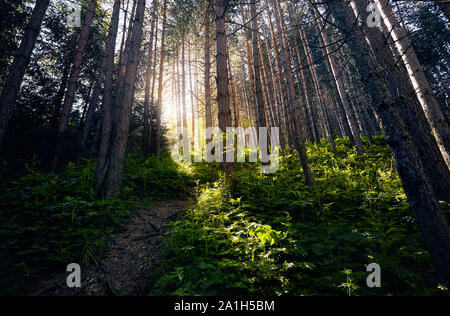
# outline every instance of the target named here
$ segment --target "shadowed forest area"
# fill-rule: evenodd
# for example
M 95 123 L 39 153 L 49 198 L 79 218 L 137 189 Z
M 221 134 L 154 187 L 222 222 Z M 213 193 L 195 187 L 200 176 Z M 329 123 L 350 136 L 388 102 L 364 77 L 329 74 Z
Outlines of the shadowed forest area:
M 0 295 L 75 296 L 151 295 L 155 296 L 449 296 L 450 277 L 450 1 L 321 0 L 0 0 Z M 70 287 L 68 265 L 74 263 L 81 267 L 81 285 Z

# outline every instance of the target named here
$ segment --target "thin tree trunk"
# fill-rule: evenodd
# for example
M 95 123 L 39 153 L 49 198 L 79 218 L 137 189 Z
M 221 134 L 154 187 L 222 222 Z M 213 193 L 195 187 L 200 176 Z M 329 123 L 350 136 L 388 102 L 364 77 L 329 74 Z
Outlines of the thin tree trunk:
M 62 110 L 58 133 L 61 134 L 67 129 L 77 86 L 78 79 L 81 68 L 82 59 L 89 34 L 97 5 L 97 0 L 90 0 L 88 9 L 87 10 L 85 22 L 82 30 L 78 44 L 77 50 L 72 66 L 71 74 L 69 80 Z
M 332 136 L 330 124 L 322 97 L 319 83 L 315 67 L 312 60 L 311 55 L 308 49 L 308 43 L 305 35 L 302 29 L 300 27 L 299 32 L 300 38 L 302 42 L 305 56 L 306 56 L 307 62 L 309 64 L 309 68 L 312 76 L 313 81 L 319 106 L 319 110 L 320 116 L 325 128 L 326 135 L 330 142 L 333 148 L 335 147 L 334 140 Z
M 163 9 L 163 27 L 161 41 L 160 65 L 159 74 L 158 96 L 157 111 L 157 120 L 156 143 L 156 155 L 159 157 L 161 154 L 161 128 L 162 100 L 163 78 L 164 69 L 165 49 L 165 42 L 167 14 L 167 0 L 164 0 Z
M 34 48 L 36 40 L 40 32 L 43 20 L 49 4 L 49 0 L 37 0 L 34 9 L 24 33 L 20 46 L 17 50 L 13 61 L 9 68 L 8 75 L 2 89 L 0 99 L 0 150 L 2 145 L 4 136 L 10 120 L 12 116 L 15 104 L 23 78 L 30 62 L 30 58 Z
M 182 82 L 181 81 L 182 97 L 182 102 L 183 122 L 183 128 L 186 129 L 188 128 L 187 120 L 186 91 L 186 75 L 185 54 L 185 36 L 187 35 L 182 35 L 182 39 L 181 43 L 182 49 L 181 63 L 182 69 L 182 74 L 181 78 Z
M 272 21 L 271 12 L 269 12 L 268 17 L 271 35 L 272 42 L 274 47 L 275 56 L 275 60 L 277 68 L 278 77 L 278 81 L 280 85 L 281 94 L 280 99 L 282 104 L 281 109 L 283 113 L 283 118 L 285 123 L 286 131 L 290 137 L 288 137 L 289 143 L 292 146 L 295 142 L 296 137 L 290 121 L 289 106 L 289 102 L 287 90 L 287 86 L 286 81 L 284 77 L 283 68 L 281 61 L 281 51 L 279 47 L 278 42 L 276 38 Z
M 143 118 L 144 120 L 143 141 L 143 153 L 144 157 L 148 158 L 150 151 L 151 134 L 150 113 L 150 106 L 151 98 L 150 94 L 151 90 L 152 69 L 153 63 L 153 57 L 155 53 L 153 49 L 153 42 L 156 23 L 158 6 L 158 0 L 155 0 L 153 4 L 153 9 L 151 27 L 147 60 L 147 64 L 145 88 L 144 110 L 144 114 Z
M 100 96 L 103 82 L 103 76 L 100 72 L 97 76 L 95 86 L 91 97 L 88 106 L 86 117 L 83 126 L 82 131 L 81 142 L 80 142 L 84 152 L 87 150 L 86 145 L 90 130 L 91 130 L 92 121 L 97 108 L 99 96 Z M 105 69 L 101 66 L 101 70 Z
M 347 99 L 346 91 L 344 86 L 343 81 L 338 69 L 337 63 L 333 54 L 333 49 L 327 35 L 326 31 L 320 19 L 318 19 L 319 30 L 323 41 L 331 69 L 334 80 L 336 84 L 340 99 L 344 108 L 345 112 L 357 150 L 358 154 L 360 155 L 364 153 L 364 148 L 359 134 L 359 130 L 353 113 L 351 109 L 350 105 Z M 318 15 L 314 10 L 317 19 Z
M 261 70 L 262 76 L 262 80 L 266 97 L 266 103 L 265 101 L 267 111 L 269 115 L 270 126 L 274 127 L 280 125 L 276 125 L 275 120 L 276 122 L 276 115 L 274 109 L 275 104 L 274 99 L 269 87 L 272 85 L 269 78 L 269 74 L 268 67 L 266 62 L 265 55 L 261 39 L 258 32 L 257 40 L 258 38 L 258 44 L 259 54 L 261 59 L 262 71 Z
M 113 79 L 114 65 L 115 49 L 120 17 L 120 0 L 115 0 L 113 10 L 106 46 L 105 68 L 103 73 L 105 73 L 102 112 L 100 145 L 99 152 L 99 157 L 96 170 L 96 180 L 95 189 L 97 196 L 102 197 L 106 196 L 106 190 L 105 185 L 109 163 L 109 158 L 108 156 L 110 152 L 112 132 L 113 98 Z
M 192 142 L 194 142 L 195 136 L 195 111 L 194 98 L 194 94 L 192 76 L 192 67 L 191 62 L 192 64 L 191 53 L 191 45 L 188 41 L 188 63 L 189 79 L 190 91 L 191 111 L 191 117 L 192 123 L 191 121 L 192 138 Z
M 61 110 L 61 108 L 63 100 L 68 82 L 70 73 L 70 62 L 68 59 L 65 64 L 61 81 L 58 92 L 55 97 L 53 104 L 53 113 L 51 121 L 51 125 L 55 130 L 59 127 L 58 126 Z
M 299 153 L 304 175 L 305 175 L 305 182 L 307 186 L 311 186 L 314 184 L 314 180 L 308 164 L 308 160 L 306 152 L 306 148 L 303 142 L 306 136 L 302 135 L 302 130 L 297 121 L 296 118 L 295 102 L 296 96 L 294 85 L 292 70 L 291 58 L 289 52 L 285 32 L 282 23 L 282 18 L 278 0 L 272 0 L 278 32 L 281 36 L 281 44 L 283 53 L 282 56 L 282 62 L 286 78 L 288 82 L 287 87 L 290 115 L 290 121 L 294 131 L 296 148 Z
M 117 127 L 117 132 L 114 139 L 110 156 L 110 161 L 107 179 L 106 178 L 105 197 L 110 198 L 117 196 L 120 191 L 122 182 L 125 158 L 125 154 L 128 140 L 129 127 L 133 103 L 134 91 L 137 69 L 139 62 L 139 55 L 143 31 L 143 27 L 145 7 L 145 0 L 138 0 L 136 15 L 129 44 L 131 46 L 127 50 L 127 65 L 124 80 L 124 85 L 123 102 L 120 121 Z
M 259 29 L 256 5 L 256 3 L 254 0 L 250 5 L 251 10 L 252 28 L 252 52 L 254 75 L 254 84 L 256 100 L 258 111 L 258 116 L 259 126 L 263 127 L 267 126 L 265 115 L 265 107 L 261 77 L 261 59 L 259 51 L 258 43 L 259 33 Z
M 227 63 L 227 39 L 225 23 L 225 9 L 227 0 L 216 0 L 215 4 L 216 22 L 215 20 L 216 30 L 216 55 L 217 77 L 217 92 L 219 127 L 225 134 L 228 127 L 232 127 L 232 121 L 230 103 L 230 98 L 228 80 L 229 77 Z M 226 162 L 226 153 L 224 150 L 223 155 L 223 161 L 222 165 L 227 178 L 230 178 L 234 170 L 234 164 L 231 162 Z M 226 136 L 223 140 L 224 148 L 226 148 Z
M 205 31 L 204 38 L 205 36 L 204 49 L 204 75 L 205 109 L 205 118 L 206 128 L 213 126 L 212 121 L 211 98 L 211 93 L 210 88 L 211 90 L 210 77 L 211 62 L 210 51 L 210 19 L 211 19 L 209 11 L 209 0 L 204 0 L 204 19 Z
M 244 39 L 246 52 L 248 72 L 249 72 L 249 77 L 250 91 L 249 96 L 250 104 L 249 104 L 251 109 L 255 109 L 255 105 L 257 110 L 257 98 L 255 92 L 256 92 L 255 81 L 255 70 L 253 62 L 254 62 L 252 54 L 252 49 L 250 45 L 250 42 L 247 29 L 243 28 Z M 245 11 L 244 7 L 242 5 L 242 14 L 243 20 L 244 22 L 246 18 Z
M 230 53 L 228 45 L 228 40 L 227 42 L 227 62 L 229 70 L 229 79 L 231 90 L 232 99 L 233 107 L 233 111 L 234 125 L 236 128 L 239 127 L 239 107 L 237 95 L 237 90 L 233 74 L 233 70 L 232 70 Z

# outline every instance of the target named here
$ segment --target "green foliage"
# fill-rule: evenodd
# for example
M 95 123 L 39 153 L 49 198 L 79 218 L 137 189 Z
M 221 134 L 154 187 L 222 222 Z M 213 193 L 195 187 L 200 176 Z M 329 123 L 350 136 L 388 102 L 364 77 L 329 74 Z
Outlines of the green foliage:
M 433 295 L 446 293 L 440 288 L 417 226 L 411 212 L 387 146 L 382 137 L 376 137 L 374 146 L 368 148 L 364 155 L 358 156 L 347 140 L 337 140 L 335 152 L 327 142 L 308 146 L 308 154 L 317 184 L 311 188 L 305 186 L 298 155 L 288 154 L 282 159 L 279 172 L 272 175 L 261 174 L 258 168 L 249 164 L 237 165 L 233 192 L 221 182 L 211 186 L 202 186 L 198 193 L 198 202 L 183 219 L 175 224 L 164 246 L 164 258 L 153 276 L 157 280 L 150 294 L 159 295 L 250 295 L 255 294 L 278 295 Z M 366 285 L 366 266 L 373 262 L 380 264 L 382 271 L 382 288 L 369 290 Z
M 0 253 L 2 257 L 1 278 L 2 282 L 7 282 L 22 277 L 35 277 L 51 270 L 62 271 L 67 264 L 73 262 L 89 264 L 105 253 L 107 238 L 123 220 L 128 214 L 124 202 L 117 200 L 100 201 L 95 200 L 93 188 L 95 164 L 87 160 L 81 166 L 77 167 L 71 163 L 61 175 L 54 175 L 42 173 L 29 168 L 29 174 L 3 186 L 0 196 Z M 1 284 L 3 291 L 8 284 Z
M 129 199 L 140 200 L 144 199 L 157 200 L 180 199 L 186 199 L 194 185 L 192 178 L 191 172 L 186 165 L 176 163 L 168 156 L 164 156 L 159 158 L 152 156 L 146 159 L 138 155 L 128 155 L 125 164 L 124 184 L 122 188 L 121 197 L 125 199 Z
M 126 165 L 121 198 L 113 200 L 96 200 L 94 190 L 96 161 L 85 160 L 78 166 L 71 164 L 59 175 L 48 174 L 37 171 L 35 166 L 27 166 L 28 174 L 16 180 L 0 184 L 0 255 L 2 259 L 0 269 L 0 292 L 12 291 L 13 284 L 19 288 L 23 282 L 37 279 L 50 272 L 59 271 L 63 272 L 68 263 L 75 262 L 86 265 L 95 264 L 108 250 L 108 241 L 112 234 L 118 230 L 129 214 L 129 209 L 139 203 L 150 204 L 155 200 L 162 200 L 176 198 L 186 198 L 187 192 L 186 187 L 193 182 L 187 170 L 181 165 L 176 165 L 168 156 L 159 159 L 152 157 L 147 160 L 130 154 L 126 160 Z

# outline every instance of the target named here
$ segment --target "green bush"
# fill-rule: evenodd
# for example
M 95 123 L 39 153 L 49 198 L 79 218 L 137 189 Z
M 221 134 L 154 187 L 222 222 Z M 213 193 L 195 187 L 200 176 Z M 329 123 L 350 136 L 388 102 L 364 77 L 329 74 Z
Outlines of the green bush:
M 298 155 L 289 153 L 281 159 L 280 171 L 272 175 L 261 174 L 257 165 L 245 164 L 237 166 L 232 190 L 220 182 L 210 186 L 204 186 L 198 193 L 198 202 L 183 219 L 175 224 L 165 244 L 164 257 L 153 277 L 158 279 L 150 294 L 159 295 L 194 295 L 229 294 L 252 295 L 435 295 L 448 293 L 440 287 L 396 171 L 392 157 L 383 137 L 374 137 L 374 146 L 368 147 L 364 155 L 358 156 L 348 140 L 337 140 L 335 150 L 325 141 L 308 147 L 308 154 L 316 182 L 312 189 L 305 186 Z M 366 285 L 366 266 L 373 262 L 380 264 L 382 271 L 382 288 L 369 290 Z

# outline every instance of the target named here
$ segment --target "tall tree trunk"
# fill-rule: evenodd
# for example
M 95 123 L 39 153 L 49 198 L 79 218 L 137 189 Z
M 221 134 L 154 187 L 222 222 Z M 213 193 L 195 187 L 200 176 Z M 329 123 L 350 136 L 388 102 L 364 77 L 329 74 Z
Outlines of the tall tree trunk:
M 321 35 L 332 72 L 333 77 L 337 87 L 341 102 L 344 108 L 345 112 L 357 150 L 358 154 L 360 155 L 364 153 L 364 148 L 360 137 L 359 132 L 358 126 L 350 105 L 347 99 L 347 95 L 342 78 L 339 72 L 336 60 L 333 54 L 333 47 L 332 47 L 325 29 L 320 19 L 318 19 L 318 23 Z M 316 18 L 318 17 L 318 12 L 314 10 Z
M 211 96 L 210 71 L 211 67 L 210 46 L 210 19 L 211 19 L 209 11 L 209 0 L 204 0 L 204 18 L 205 32 L 204 36 L 205 40 L 204 45 L 204 81 L 205 103 L 205 115 L 206 127 L 212 127 L 212 120 L 211 99 L 210 94 Z
M 80 143 L 84 153 L 86 153 L 86 145 L 90 130 L 91 130 L 92 121 L 94 117 L 95 111 L 97 108 L 99 96 L 100 96 L 103 82 L 103 75 L 101 72 L 105 67 L 101 67 L 100 73 L 97 76 L 95 86 L 91 97 L 89 101 L 87 112 L 82 129 L 82 134 Z
M 257 98 L 255 92 L 256 92 L 255 81 L 255 74 L 254 61 L 252 55 L 252 47 L 251 47 L 247 29 L 243 28 L 242 32 L 243 32 L 244 36 L 245 48 L 246 50 L 247 64 L 249 76 L 250 91 L 249 96 L 250 103 L 249 105 L 251 110 L 257 109 Z M 244 6 L 241 6 L 243 22 L 244 21 L 246 20 L 246 16 Z
M 269 78 L 269 74 L 268 67 L 266 62 L 265 53 L 263 48 L 262 41 L 258 33 L 257 39 L 258 41 L 258 48 L 261 61 L 262 69 L 261 73 L 263 85 L 266 97 L 265 106 L 266 104 L 266 110 L 269 114 L 269 118 L 270 126 L 274 127 L 280 125 L 276 125 L 275 120 L 276 122 L 276 115 L 274 109 L 274 100 L 269 87 L 272 86 Z
M 231 90 L 232 99 L 233 107 L 233 111 L 234 125 L 236 128 L 239 127 L 239 107 L 237 95 L 237 91 L 236 84 L 234 79 L 233 72 L 231 64 L 231 60 L 230 53 L 228 45 L 228 40 L 227 42 L 227 61 L 229 72 L 229 79 Z
M 53 102 L 53 114 L 51 120 L 51 126 L 56 130 L 58 127 L 62 104 L 65 93 L 69 78 L 70 64 L 71 66 L 69 59 L 67 59 L 65 63 L 60 85 L 57 93 Z
M 161 130 L 162 98 L 163 80 L 164 66 L 164 60 L 166 52 L 165 51 L 165 42 L 167 14 L 167 0 L 164 0 L 163 7 L 163 27 L 161 41 L 160 65 L 159 73 L 158 97 L 157 102 L 157 119 L 156 142 L 156 155 L 159 157 L 161 154 Z
M 194 94 L 192 78 L 192 67 L 191 62 L 192 64 L 191 53 L 191 45 L 192 44 L 188 43 L 188 62 L 189 80 L 190 92 L 191 112 L 191 120 L 192 120 L 191 124 L 192 138 L 192 142 L 194 142 L 195 136 L 195 111 L 194 98 Z
M 307 118 L 306 126 L 309 132 L 309 140 L 316 143 L 320 141 L 320 136 L 318 130 L 318 124 L 316 119 L 316 115 L 314 109 L 311 99 L 309 86 L 307 84 L 306 68 L 303 61 L 302 56 L 300 52 L 299 45 L 296 45 L 296 52 L 298 61 L 299 71 L 297 72 L 298 76 L 298 81 L 302 84 L 301 88 L 303 91 L 302 98 L 302 102 L 304 102 L 306 108 Z
M 372 98 L 372 104 L 381 122 L 388 143 L 394 155 L 400 177 L 429 251 L 444 285 L 450 286 L 450 231 L 444 213 L 439 204 L 433 189 L 424 171 L 420 157 L 399 111 L 395 100 L 388 87 L 388 80 L 369 46 L 365 41 L 366 33 L 360 25 L 355 25 L 355 17 L 347 2 L 339 0 L 326 0 L 328 8 L 335 19 L 335 24 L 344 31 L 345 39 L 355 60 L 367 92 Z
M 299 153 L 304 175 L 305 175 L 305 181 L 307 186 L 311 186 L 314 184 L 314 180 L 309 168 L 307 155 L 306 152 L 306 148 L 303 142 L 306 136 L 302 135 L 302 130 L 296 119 L 296 112 L 295 105 L 296 93 L 294 85 L 292 70 L 291 58 L 290 56 L 285 33 L 282 23 L 282 18 L 278 0 L 272 0 L 275 16 L 277 28 L 281 37 L 282 57 L 282 62 L 285 75 L 288 82 L 287 87 L 289 106 L 290 119 L 293 130 L 294 131 L 296 148 Z
M 186 61 L 185 55 L 186 51 L 185 50 L 185 39 L 186 35 L 184 34 L 183 33 L 181 42 L 182 50 L 181 63 L 182 69 L 181 80 L 182 100 L 183 126 L 184 130 L 188 128 L 187 120 L 186 91 L 186 70 L 185 59 Z
M 151 27 L 147 60 L 147 64 L 145 88 L 144 110 L 144 114 L 143 118 L 144 120 L 143 141 L 143 153 L 144 157 L 148 157 L 150 153 L 151 133 L 150 115 L 150 111 L 151 95 L 150 97 L 151 89 L 152 70 L 154 53 L 153 46 L 153 42 L 156 23 L 158 6 L 158 0 L 153 1 L 153 9 Z
M 128 51 L 127 51 L 130 47 L 130 42 L 132 34 L 132 30 L 135 16 L 136 12 L 137 0 L 132 0 L 133 4 L 128 23 L 128 28 L 126 25 L 126 19 L 124 20 L 123 33 L 120 53 L 119 57 L 118 72 L 117 78 L 115 86 L 115 93 L 113 101 L 112 116 L 112 120 L 113 128 L 112 132 L 115 133 L 118 125 L 121 114 L 121 108 L 123 97 L 123 93 L 126 68 L 127 63 Z M 125 33 L 126 27 L 127 31 Z
M 326 135 L 330 142 L 333 148 L 335 147 L 330 125 L 329 121 L 322 96 L 318 78 L 316 70 L 313 61 L 311 57 L 311 53 L 308 49 L 308 44 L 307 39 L 302 29 L 300 27 L 299 33 L 304 49 L 304 53 L 307 59 L 312 77 L 315 89 L 319 107 L 319 112 L 325 128 Z
M 386 0 L 377 0 L 375 1 L 384 23 L 388 29 L 396 47 L 399 52 L 408 72 L 410 79 L 430 125 L 439 147 L 448 167 L 450 168 L 450 129 L 438 104 L 429 84 L 422 67 L 417 57 L 405 31 L 400 24 L 395 15 L 392 9 Z
M 232 121 L 230 103 L 230 98 L 228 80 L 229 77 L 227 63 L 227 39 L 225 21 L 225 17 L 226 13 L 225 9 L 228 5 L 228 0 L 215 0 L 215 9 L 216 19 L 215 23 L 216 27 L 216 56 L 217 78 L 217 92 L 219 127 L 223 133 L 226 133 L 228 127 L 232 127 Z M 223 155 L 223 161 L 222 166 L 227 177 L 230 178 L 234 170 L 234 164 L 231 162 L 226 162 L 226 154 L 224 150 Z M 226 148 L 226 136 L 223 140 L 224 148 Z
M 286 116 L 284 112 L 285 107 L 283 97 L 283 81 L 276 78 L 275 73 L 274 67 L 272 63 L 272 57 L 270 52 L 269 41 L 266 41 L 266 46 L 269 57 L 269 65 L 270 65 L 272 81 L 274 84 L 273 90 L 277 101 L 277 108 L 279 123 L 282 128 L 282 143 L 284 148 L 286 142 L 289 136 L 290 127 L 287 125 Z M 278 45 L 276 41 L 274 36 L 272 24 L 270 16 L 268 16 L 270 24 L 270 31 L 275 53 L 275 61 L 279 75 L 280 79 L 282 75 L 281 68 L 282 70 L 281 63 L 279 60 L 279 52 Z
M 40 32 L 43 20 L 49 4 L 49 0 L 37 0 L 31 16 L 26 28 L 20 45 L 16 52 L 14 59 L 11 65 L 10 64 L 8 75 L 2 89 L 0 99 L 0 150 L 2 145 L 4 136 L 10 120 L 12 116 L 15 104 L 23 78 L 30 62 L 30 58 L 34 48 L 36 40 Z
M 97 0 L 90 0 L 88 10 L 87 8 L 86 16 L 83 28 L 80 37 L 78 44 L 77 51 L 73 61 L 71 73 L 68 84 L 63 105 L 59 127 L 58 132 L 59 134 L 63 133 L 66 129 L 68 125 L 76 90 L 77 86 L 78 79 L 81 68 L 81 64 L 84 53 L 85 48 L 93 19 L 97 5 Z
M 117 196 L 120 191 L 122 182 L 125 158 L 125 154 L 127 145 L 130 121 L 133 103 L 134 91 L 137 69 L 139 62 L 139 55 L 143 31 L 143 25 L 145 9 L 145 0 L 138 0 L 135 20 L 133 26 L 129 47 L 127 51 L 127 65 L 124 80 L 123 102 L 120 120 L 117 128 L 117 132 L 114 139 L 110 156 L 110 161 L 108 173 L 106 180 L 105 193 L 105 198 L 111 198 Z
M 265 115 L 265 107 L 261 77 L 261 58 L 258 44 L 259 34 L 258 16 L 257 15 L 256 2 L 252 1 L 250 5 L 251 12 L 252 28 L 252 52 L 254 75 L 254 85 L 256 100 L 258 111 L 258 116 L 259 126 L 263 127 L 267 126 Z
M 99 154 L 96 170 L 96 179 L 95 190 L 98 197 L 106 197 L 106 182 L 107 172 L 110 164 L 109 157 L 111 148 L 112 128 L 113 102 L 113 79 L 114 65 L 115 49 L 120 17 L 120 0 L 115 0 L 113 10 L 106 46 L 106 52 L 104 73 L 105 75 L 104 83 L 103 100 L 101 126 L 101 132 Z

